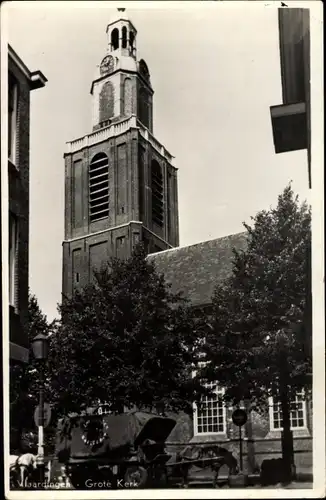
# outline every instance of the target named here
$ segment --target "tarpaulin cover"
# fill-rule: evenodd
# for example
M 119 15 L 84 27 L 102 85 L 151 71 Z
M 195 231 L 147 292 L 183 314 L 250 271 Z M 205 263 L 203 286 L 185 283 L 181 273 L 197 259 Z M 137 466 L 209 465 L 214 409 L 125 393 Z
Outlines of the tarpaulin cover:
M 119 415 L 106 415 L 100 416 L 96 415 L 80 416 L 65 419 L 61 421 L 58 430 L 56 448 L 56 453 L 60 461 L 65 461 L 69 458 L 76 459 L 102 457 L 114 458 L 127 457 L 133 449 L 135 449 L 146 439 L 164 442 L 172 430 L 176 423 L 173 419 L 162 417 L 147 413 L 139 412 L 133 412 Z M 87 438 L 86 426 L 92 421 L 100 422 L 100 428 L 103 424 L 104 439 L 94 445 L 92 442 L 85 442 L 85 434 Z

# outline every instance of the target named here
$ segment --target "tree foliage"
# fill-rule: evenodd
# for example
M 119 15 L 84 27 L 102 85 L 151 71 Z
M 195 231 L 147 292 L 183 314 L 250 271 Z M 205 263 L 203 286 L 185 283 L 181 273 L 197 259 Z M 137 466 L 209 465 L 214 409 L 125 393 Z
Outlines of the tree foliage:
M 16 431 L 16 436 L 17 446 L 21 446 L 19 442 L 22 436 L 23 431 L 27 432 L 36 430 L 36 428 L 33 417 L 35 409 L 38 403 L 39 391 L 39 373 L 37 363 L 30 348 L 29 358 L 29 362 L 22 364 L 11 362 L 9 367 L 10 373 L 9 379 L 10 415 L 10 427 Z M 37 299 L 34 295 L 30 294 L 28 305 L 28 320 L 26 326 L 29 344 L 35 336 L 41 333 L 45 335 L 49 335 L 54 325 L 49 323 L 46 317 L 42 312 L 39 306 Z M 45 383 L 49 388 L 49 376 L 48 371 Z
M 191 377 L 191 370 L 194 365 L 197 339 L 199 335 L 195 317 L 187 301 L 179 295 L 172 293 L 163 276 L 157 273 L 153 264 L 147 261 L 143 248 L 139 246 L 128 260 L 112 259 L 107 266 L 95 273 L 93 282 L 81 290 L 76 290 L 73 297 L 64 299 L 59 308 L 62 320 L 56 332 L 51 338 L 50 362 L 53 367 L 52 378 L 53 397 L 60 412 L 79 411 L 105 401 L 109 402 L 114 410 L 119 410 L 122 406 L 152 409 L 158 405 L 166 410 L 188 410 L 194 395 L 200 392 L 200 384 Z
M 309 295 L 309 271 L 311 234 L 310 229 L 311 219 L 310 210 L 305 202 L 300 205 L 289 184 L 278 199 L 277 207 L 259 212 L 252 220 L 253 225 L 244 224 L 247 231 L 247 246 L 245 250 L 234 252 L 233 272 L 225 282 L 217 285 L 213 298 L 213 314 L 206 336 L 204 351 L 207 364 L 199 375 L 205 379 L 218 381 L 226 389 L 225 398 L 236 401 L 246 398 L 262 402 L 268 395 L 278 395 L 280 372 L 285 359 L 287 364 L 290 386 L 293 391 L 311 387 L 311 329 L 303 322 L 307 314 L 307 299 Z

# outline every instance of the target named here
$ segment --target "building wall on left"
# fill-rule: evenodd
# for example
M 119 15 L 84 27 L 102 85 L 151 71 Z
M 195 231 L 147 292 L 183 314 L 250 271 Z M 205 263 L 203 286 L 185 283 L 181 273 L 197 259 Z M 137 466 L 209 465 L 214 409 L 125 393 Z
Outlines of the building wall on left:
M 29 180 L 30 158 L 29 144 L 30 140 L 30 93 L 32 89 L 44 87 L 46 79 L 40 71 L 32 73 L 9 45 L 8 56 L 8 160 L 9 222 L 9 323 L 10 361 L 28 362 L 28 339 L 27 335 L 28 307 L 29 241 Z

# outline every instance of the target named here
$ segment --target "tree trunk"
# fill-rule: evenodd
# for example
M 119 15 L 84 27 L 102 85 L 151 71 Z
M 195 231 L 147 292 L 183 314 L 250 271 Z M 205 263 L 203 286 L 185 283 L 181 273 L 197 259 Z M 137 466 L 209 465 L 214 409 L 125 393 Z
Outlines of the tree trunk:
M 280 401 L 282 414 L 283 428 L 281 436 L 282 454 L 284 469 L 284 473 L 285 481 L 288 482 L 292 480 L 295 473 L 294 453 L 293 442 L 293 434 L 291 430 L 290 410 L 289 391 L 289 386 L 288 365 L 286 353 L 281 345 L 280 385 Z

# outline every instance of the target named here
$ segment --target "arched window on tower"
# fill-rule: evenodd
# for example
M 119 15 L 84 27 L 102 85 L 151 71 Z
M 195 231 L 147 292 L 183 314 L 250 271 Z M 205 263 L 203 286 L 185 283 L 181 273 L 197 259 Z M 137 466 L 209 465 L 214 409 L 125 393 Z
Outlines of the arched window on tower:
M 161 227 L 163 226 L 163 181 L 162 170 L 160 164 L 154 159 L 151 164 L 151 178 L 152 200 L 152 221 Z
M 149 94 L 147 90 L 143 87 L 142 87 L 139 92 L 138 107 L 138 114 L 139 120 L 146 126 L 144 127 L 149 127 Z
M 132 31 L 130 31 L 129 38 L 129 44 L 132 49 L 134 48 L 134 32 Z
M 127 48 L 127 30 L 126 26 L 123 26 L 122 29 L 122 48 Z
M 130 78 L 126 78 L 124 81 L 123 93 L 124 111 L 124 115 L 128 116 L 132 114 L 133 110 L 133 105 L 132 86 L 132 82 Z
M 105 82 L 101 90 L 99 100 L 99 123 L 105 122 L 114 116 L 114 88 L 111 82 Z
M 111 46 L 112 50 L 115 50 L 119 48 L 119 30 L 116 28 L 112 30 L 111 37 Z
M 109 213 L 109 166 L 108 157 L 103 153 L 98 153 L 93 158 L 89 167 L 89 217 L 91 222 L 108 217 Z

